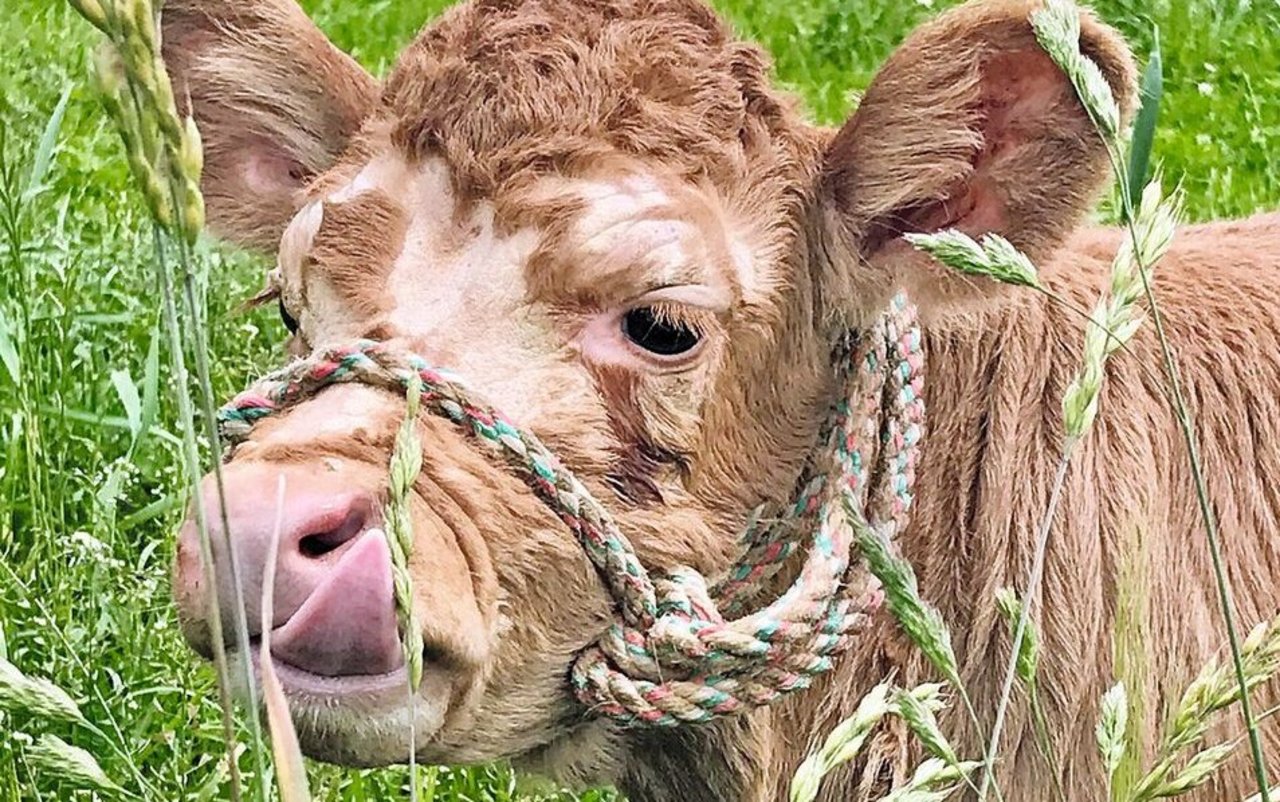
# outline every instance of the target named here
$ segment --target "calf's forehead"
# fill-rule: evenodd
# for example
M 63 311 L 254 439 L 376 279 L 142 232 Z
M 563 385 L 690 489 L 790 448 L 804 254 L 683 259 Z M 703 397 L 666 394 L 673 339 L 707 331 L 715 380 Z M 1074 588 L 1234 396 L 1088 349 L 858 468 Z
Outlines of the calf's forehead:
M 738 303 L 755 301 L 760 233 L 749 218 L 725 206 L 714 188 L 650 170 L 643 162 L 613 160 L 609 169 L 598 169 L 582 176 L 543 176 L 501 202 L 460 197 L 451 167 L 439 156 L 415 164 L 391 146 L 336 181 L 332 175 L 287 227 L 281 242 L 279 263 L 288 305 L 331 322 L 343 316 L 378 316 L 400 333 L 423 333 L 432 315 L 445 320 L 485 311 L 491 317 L 513 312 L 522 304 L 539 300 L 569 307 L 591 307 L 624 302 L 662 288 L 698 285 L 706 290 L 697 297 L 721 312 Z
M 785 254 L 816 171 L 825 136 L 800 120 L 790 100 L 769 86 L 767 61 L 757 47 L 736 41 L 712 11 L 695 0 L 492 0 L 462 4 L 435 22 L 406 50 L 387 82 L 377 111 L 342 162 L 309 190 L 314 204 L 296 217 L 282 241 L 281 268 L 285 274 L 310 272 L 327 278 L 312 289 L 303 275 L 290 282 L 301 310 L 326 323 L 334 338 L 430 333 L 443 350 L 466 350 L 449 341 L 459 326 L 489 321 L 507 341 L 545 349 L 548 326 L 513 314 L 529 299 L 561 300 L 575 288 L 582 299 L 606 284 L 613 289 L 601 304 L 667 284 L 706 284 L 722 294 L 721 305 L 762 300 L 779 277 L 761 270 Z M 432 324 L 447 321 L 454 331 L 430 331 Z

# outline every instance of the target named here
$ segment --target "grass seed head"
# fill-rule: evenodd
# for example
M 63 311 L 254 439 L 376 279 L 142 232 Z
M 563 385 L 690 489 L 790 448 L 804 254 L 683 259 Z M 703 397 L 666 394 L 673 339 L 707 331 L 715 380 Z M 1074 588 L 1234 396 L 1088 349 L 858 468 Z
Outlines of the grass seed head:
M 881 683 L 874 687 L 863 697 L 853 715 L 843 721 L 831 732 L 820 751 L 823 764 L 823 774 L 838 765 L 851 759 L 859 753 L 867 737 L 891 710 L 889 699 L 892 687 L 889 683 Z
M 1163 754 L 1172 754 L 1198 741 L 1208 729 L 1213 714 L 1239 700 L 1240 691 L 1233 667 L 1229 661 L 1216 659 L 1206 664 L 1198 675 L 1187 688 L 1174 711 L 1162 750 Z M 1269 622 L 1260 623 L 1249 634 L 1242 645 L 1241 655 L 1247 689 L 1251 689 L 1273 677 L 1280 668 L 1280 617 Z
M 14 712 L 23 712 L 43 720 L 67 723 L 77 723 L 85 721 L 83 715 L 75 701 L 62 689 L 48 680 L 26 676 L 10 662 L 0 659 L 0 707 Z
M 835 727 L 826 739 L 822 748 L 804 760 L 793 776 L 790 787 L 790 802 L 811 802 L 816 796 L 824 776 L 834 768 L 852 759 L 861 751 L 869 735 L 892 710 L 890 696 L 893 691 L 892 686 L 886 682 L 873 687 L 860 701 L 854 713 Z
M 1161 777 L 1155 780 L 1156 772 L 1143 779 L 1133 793 L 1134 802 L 1143 802 L 1147 800 L 1180 796 L 1204 784 L 1219 770 L 1236 746 L 1235 742 L 1228 742 L 1211 747 L 1195 754 L 1182 769 L 1171 778 Z
M 1120 764 L 1126 749 L 1126 734 L 1128 719 L 1128 699 L 1123 683 L 1117 683 L 1105 693 L 1102 699 L 1099 722 L 1096 729 L 1097 744 L 1108 776 L 1112 776 Z
M 1240 689 L 1231 660 L 1215 659 L 1206 664 L 1184 692 L 1171 716 L 1160 745 L 1156 764 L 1135 786 L 1132 797 L 1136 802 L 1180 794 L 1204 783 L 1220 766 L 1236 743 L 1231 742 L 1206 749 L 1193 756 L 1180 772 L 1173 771 L 1180 754 L 1203 739 L 1208 732 L 1214 714 L 1240 700 Z M 1241 653 L 1246 689 L 1251 689 L 1273 677 L 1280 668 L 1280 617 L 1255 627 L 1242 644 Z
M 118 126 L 125 145 L 128 161 L 154 218 L 167 230 L 193 244 L 205 223 L 205 208 L 199 185 L 203 166 L 200 141 L 192 119 L 179 116 L 168 74 L 161 54 L 154 7 L 150 0 L 102 0 L 74 0 L 73 7 L 106 35 L 108 56 L 95 61 L 95 82 L 103 96 L 103 104 Z
M 884 797 L 881 802 L 940 802 L 954 793 L 982 763 L 974 761 L 951 764 L 939 758 L 930 758 L 919 765 L 908 784 Z
M 1168 250 L 1181 215 L 1181 202 L 1178 196 L 1163 198 L 1158 176 L 1144 190 L 1135 221 L 1135 236 L 1123 240 L 1112 262 L 1109 294 L 1098 302 L 1091 315 L 1092 322 L 1087 325 L 1081 371 L 1072 380 L 1063 399 L 1064 426 L 1068 437 L 1079 438 L 1091 427 L 1097 413 L 1106 360 L 1134 336 L 1145 319 L 1145 313 L 1138 305 L 1145 293 L 1142 270 L 1150 271 Z
M 1120 129 L 1120 112 L 1110 85 L 1095 62 L 1083 55 L 1080 50 L 1080 8 L 1070 0 L 1046 0 L 1044 7 L 1031 15 L 1032 25 L 1041 47 L 1068 77 L 1091 118 L 1105 139 L 1112 140 L 1118 136 Z
M 1028 618 L 1019 647 L 1016 668 L 1018 678 L 1030 689 L 1035 686 L 1038 667 L 1039 651 L 1039 633 L 1034 621 Z M 996 601 L 998 610 L 1008 625 L 1011 636 L 1016 632 L 1018 623 L 1023 611 L 1023 604 L 1011 588 L 1002 588 L 996 592 Z
M 1166 198 L 1162 193 L 1160 176 L 1156 176 L 1143 190 L 1136 216 L 1136 223 L 1138 244 L 1137 251 L 1141 263 L 1149 268 L 1155 265 L 1167 252 L 1172 242 L 1177 226 L 1181 222 L 1183 205 L 1181 191 L 1176 190 Z
M 932 710 L 911 692 L 899 690 L 894 693 L 892 705 L 895 711 L 905 721 L 912 732 L 921 742 L 929 753 L 953 767 L 959 765 L 960 761 L 954 749 L 942 731 Z
M 416 693 L 420 685 L 423 669 L 423 639 L 414 609 L 412 581 L 407 564 L 413 550 L 413 527 L 409 508 L 411 491 L 421 470 L 422 446 L 418 430 L 418 413 L 420 408 L 422 385 L 421 378 L 414 374 L 407 380 L 406 399 L 406 413 L 398 431 L 389 472 L 390 493 L 384 511 L 385 534 L 391 553 L 394 593 L 412 691 Z
M 967 274 L 987 277 L 1007 284 L 1030 287 L 1039 287 L 1038 274 L 1031 260 L 1007 240 L 997 234 L 986 234 L 980 243 L 954 228 L 936 233 L 912 233 L 904 235 L 906 240 L 918 249 L 927 253 L 949 268 Z
M 105 9 L 97 0 L 70 0 L 72 7 L 87 21 L 102 32 L 108 32 L 108 21 Z
M 809 755 L 801 764 L 792 778 L 789 795 L 790 802 L 811 802 L 816 798 L 824 774 L 822 758 L 818 753 Z
M 846 510 L 858 536 L 859 548 L 871 572 L 883 586 L 887 607 L 911 640 L 954 687 L 960 687 L 958 663 L 951 641 L 949 630 L 937 609 L 923 600 L 919 593 L 916 577 L 910 563 L 894 555 L 889 544 L 861 520 L 856 511 L 846 503 Z
M 945 709 L 948 704 L 943 692 L 947 687 L 945 683 L 923 683 L 906 692 L 931 712 L 935 714 Z
M 119 793 L 123 790 L 108 777 L 92 754 L 85 750 L 70 744 L 53 735 L 43 734 L 30 746 L 25 749 L 26 759 L 34 769 L 66 785 L 80 789 Z

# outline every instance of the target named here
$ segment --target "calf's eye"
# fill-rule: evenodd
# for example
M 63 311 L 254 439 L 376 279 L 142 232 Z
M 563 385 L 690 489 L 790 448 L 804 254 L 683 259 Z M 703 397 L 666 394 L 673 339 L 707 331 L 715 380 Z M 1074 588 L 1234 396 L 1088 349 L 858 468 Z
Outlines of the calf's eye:
M 298 322 L 287 310 L 282 299 L 278 299 L 278 306 L 281 319 L 290 334 L 297 334 L 298 328 Z
M 701 336 L 697 330 L 653 307 L 640 307 L 627 312 L 622 319 L 622 330 L 624 335 L 637 346 L 655 355 L 662 357 L 678 356 L 689 352 L 699 344 Z

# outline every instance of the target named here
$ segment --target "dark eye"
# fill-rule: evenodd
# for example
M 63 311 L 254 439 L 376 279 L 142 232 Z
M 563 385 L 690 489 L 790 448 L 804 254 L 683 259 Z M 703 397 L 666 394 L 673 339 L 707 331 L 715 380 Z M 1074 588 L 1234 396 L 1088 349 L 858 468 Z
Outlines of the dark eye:
M 297 334 L 298 328 L 298 322 L 287 310 L 282 299 L 278 299 L 278 306 L 281 319 L 290 334 Z
M 627 312 L 622 318 L 622 331 L 627 338 L 641 348 L 659 356 L 675 356 L 687 353 L 700 343 L 700 333 L 678 320 L 674 320 L 651 307 L 640 307 Z

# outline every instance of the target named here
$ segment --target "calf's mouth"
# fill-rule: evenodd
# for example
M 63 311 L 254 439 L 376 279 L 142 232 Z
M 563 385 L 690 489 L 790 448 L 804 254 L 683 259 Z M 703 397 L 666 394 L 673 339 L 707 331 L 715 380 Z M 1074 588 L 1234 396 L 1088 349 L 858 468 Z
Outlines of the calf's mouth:
M 201 487 L 214 557 L 216 589 L 211 593 L 201 561 L 197 522 L 189 519 L 179 532 L 173 586 L 185 637 L 196 652 L 212 660 L 215 643 L 209 607 L 215 599 L 233 682 L 242 696 L 248 695 L 242 661 L 249 660 L 255 684 L 260 684 L 262 645 L 268 634 L 273 667 L 287 696 L 304 749 L 317 758 L 358 765 L 383 763 L 387 753 L 404 755 L 411 721 L 419 739 L 427 738 L 441 726 L 452 696 L 453 677 L 443 659 L 426 659 L 421 694 L 406 711 L 408 676 L 396 613 L 389 548 L 371 483 L 376 472 L 349 464 L 288 464 L 254 459 L 229 463 L 222 468 L 227 530 L 234 534 L 238 577 L 232 573 L 214 476 L 206 479 Z M 242 597 L 249 641 L 247 653 L 236 648 L 237 605 Z M 269 582 L 273 598 L 263 631 L 263 588 Z M 266 576 L 269 549 L 277 550 L 274 575 Z M 287 489 L 277 511 L 277 486 L 282 481 Z M 370 750 L 370 741 L 397 741 Z M 433 644 L 426 645 L 431 658 L 441 657 Z M 343 732 L 359 733 L 359 737 L 334 737 Z

